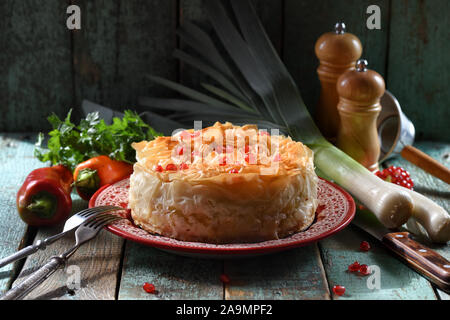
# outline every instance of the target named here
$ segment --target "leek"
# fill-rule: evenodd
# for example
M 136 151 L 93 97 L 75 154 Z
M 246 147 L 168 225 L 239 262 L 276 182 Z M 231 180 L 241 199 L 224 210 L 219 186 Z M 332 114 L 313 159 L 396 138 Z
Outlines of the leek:
M 393 228 L 399 227 L 405 223 L 419 206 L 414 204 L 414 200 L 427 200 L 433 210 L 442 217 L 447 212 L 424 197 L 378 178 L 361 165 L 328 142 L 319 131 L 307 110 L 295 83 L 277 54 L 265 32 L 250 2 L 246 0 L 230 0 L 232 20 L 220 1 L 205 1 L 209 19 L 220 42 L 220 47 L 209 34 L 193 24 L 184 24 L 178 34 L 201 58 L 195 58 L 177 49 L 176 57 L 207 75 L 214 80 L 214 84 L 202 84 L 209 94 L 202 93 L 165 79 L 149 76 L 152 81 L 168 87 L 196 101 L 177 100 L 176 108 L 173 99 L 143 98 L 139 101 L 153 112 L 159 112 L 163 106 L 175 113 L 167 117 L 178 122 L 182 125 L 188 125 L 193 119 L 202 120 L 209 125 L 216 121 L 229 121 L 236 124 L 253 123 L 263 128 L 278 128 L 282 132 L 307 145 L 314 151 L 314 162 L 319 174 L 333 180 L 346 189 L 377 216 L 386 227 Z M 450 232 L 445 227 L 437 230 L 430 219 L 422 212 L 420 221 L 434 235 L 434 239 L 447 240 Z M 445 221 L 441 219 L 438 224 L 442 227 Z M 226 52 L 225 56 L 221 51 L 222 47 Z

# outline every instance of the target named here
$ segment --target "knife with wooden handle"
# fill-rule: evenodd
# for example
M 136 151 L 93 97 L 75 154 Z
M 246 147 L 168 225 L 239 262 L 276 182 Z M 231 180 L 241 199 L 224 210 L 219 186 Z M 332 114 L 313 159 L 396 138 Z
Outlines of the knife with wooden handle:
M 435 251 L 427 247 L 412 239 L 409 232 L 398 232 L 390 230 L 383 226 L 376 218 L 373 214 L 365 210 L 357 213 L 353 221 L 355 225 L 362 229 L 381 241 L 385 246 L 395 253 L 416 271 L 425 277 L 443 291 L 450 292 L 450 261 Z

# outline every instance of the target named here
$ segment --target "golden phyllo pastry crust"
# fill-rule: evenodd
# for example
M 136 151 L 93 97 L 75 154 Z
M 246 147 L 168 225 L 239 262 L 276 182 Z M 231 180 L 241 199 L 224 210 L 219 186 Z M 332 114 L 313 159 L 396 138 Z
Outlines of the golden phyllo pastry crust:
M 306 229 L 313 222 L 317 205 L 317 189 L 318 179 L 314 171 L 312 151 L 302 143 L 293 141 L 290 137 L 286 137 L 261 131 L 255 125 L 235 126 L 229 123 L 215 125 L 198 131 L 190 130 L 181 131 L 170 137 L 159 137 L 149 142 L 144 141 L 132 144 L 137 154 L 137 160 L 130 181 L 129 203 L 134 223 L 150 232 L 181 240 L 216 243 L 254 242 L 281 238 Z

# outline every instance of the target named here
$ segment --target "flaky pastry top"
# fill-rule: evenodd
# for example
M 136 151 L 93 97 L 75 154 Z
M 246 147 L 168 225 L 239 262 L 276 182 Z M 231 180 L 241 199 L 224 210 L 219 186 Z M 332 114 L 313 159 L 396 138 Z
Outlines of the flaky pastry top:
M 270 133 L 264 130 L 258 130 L 257 125 L 236 126 L 228 122 L 224 123 L 216 122 L 213 126 L 197 130 L 181 130 L 170 136 L 158 137 L 152 141 L 142 141 L 132 145 L 136 152 L 137 164 L 147 171 L 160 175 L 162 180 L 183 179 L 188 179 L 192 180 L 217 178 L 232 175 L 233 179 L 240 176 L 256 175 L 265 176 L 295 175 L 311 169 L 313 152 L 300 142 L 293 141 L 290 137 Z

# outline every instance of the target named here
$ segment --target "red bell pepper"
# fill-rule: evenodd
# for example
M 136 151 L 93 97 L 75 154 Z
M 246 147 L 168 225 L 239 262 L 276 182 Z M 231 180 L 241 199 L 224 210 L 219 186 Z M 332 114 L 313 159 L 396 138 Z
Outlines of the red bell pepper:
M 70 194 L 72 189 L 73 177 L 71 171 L 63 165 L 55 165 L 55 166 L 36 169 L 29 174 L 22 186 L 18 191 L 16 201 L 19 214 L 23 221 L 32 226 L 48 226 L 57 224 L 67 219 L 71 212 L 72 206 L 72 202 Z
M 81 198 L 88 201 L 97 190 L 105 185 L 117 182 L 131 175 L 133 171 L 133 165 L 126 162 L 114 160 L 105 155 L 101 155 L 90 159 L 81 163 L 75 168 L 74 177 L 76 189 Z

